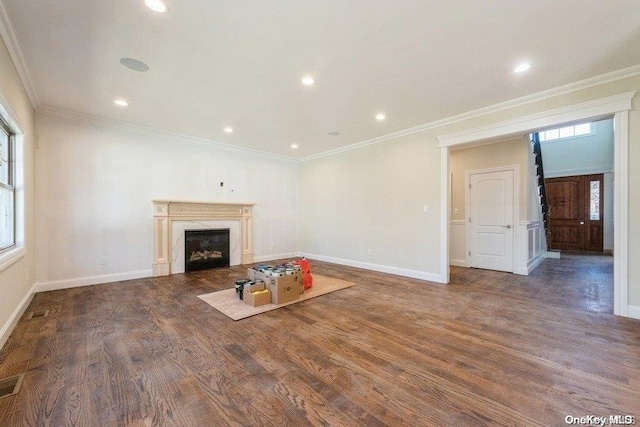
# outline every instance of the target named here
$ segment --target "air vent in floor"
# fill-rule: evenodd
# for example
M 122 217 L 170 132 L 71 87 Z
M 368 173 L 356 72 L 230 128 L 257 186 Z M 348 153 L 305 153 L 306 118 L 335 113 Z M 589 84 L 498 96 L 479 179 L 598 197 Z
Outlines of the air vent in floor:
M 20 374 L 15 376 L 3 379 L 0 379 L 0 398 L 2 398 L 14 395 L 18 393 L 24 377 L 24 374 Z
M 39 311 L 34 311 L 30 312 L 28 316 L 27 315 L 27 320 L 39 318 L 43 317 L 47 317 L 49 313 L 49 310 L 41 310 Z

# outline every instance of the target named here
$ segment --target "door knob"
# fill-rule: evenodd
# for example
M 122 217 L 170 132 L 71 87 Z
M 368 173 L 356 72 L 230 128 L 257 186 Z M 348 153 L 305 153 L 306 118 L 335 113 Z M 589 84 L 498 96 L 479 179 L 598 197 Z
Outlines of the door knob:
M 581 222 L 578 224 L 583 225 L 586 223 L 584 221 L 579 221 Z

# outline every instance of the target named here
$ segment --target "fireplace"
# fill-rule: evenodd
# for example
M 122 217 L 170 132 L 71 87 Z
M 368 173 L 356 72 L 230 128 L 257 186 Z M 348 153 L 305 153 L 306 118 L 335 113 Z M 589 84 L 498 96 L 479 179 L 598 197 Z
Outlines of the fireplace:
M 230 229 L 225 229 L 185 230 L 185 272 L 221 267 L 226 267 L 230 266 Z
M 183 259 L 185 252 L 184 242 L 185 230 L 230 228 L 230 265 L 250 264 L 254 262 L 253 253 L 253 220 L 252 211 L 254 204 L 248 203 L 218 203 L 187 201 L 153 200 L 153 228 L 154 232 L 153 263 L 153 276 L 157 277 L 184 272 L 185 260 Z

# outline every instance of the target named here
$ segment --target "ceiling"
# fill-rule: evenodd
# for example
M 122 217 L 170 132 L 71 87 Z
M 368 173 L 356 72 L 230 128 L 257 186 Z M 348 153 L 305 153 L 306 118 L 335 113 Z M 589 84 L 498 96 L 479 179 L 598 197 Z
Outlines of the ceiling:
M 58 109 L 216 141 L 288 157 L 301 158 L 346 146 L 486 106 L 623 68 L 640 64 L 640 2 L 636 0 L 457 0 L 453 1 L 403 0 L 399 2 L 376 0 L 167 0 L 169 11 L 162 15 L 149 10 L 142 0 L 0 0 L 9 18 L 37 96 L 37 107 Z M 150 66 L 147 72 L 132 71 L 119 63 L 122 57 L 137 58 Z M 519 75 L 512 71 L 520 61 L 531 62 L 531 69 Z M 130 105 L 124 108 L 113 105 L 115 97 L 126 97 Z M 300 80 L 308 74 L 316 80 L 313 86 L 304 86 Z M 387 114 L 384 122 L 374 119 L 379 111 Z M 229 125 L 235 130 L 228 135 L 223 129 Z M 340 135 L 328 136 L 335 129 Z

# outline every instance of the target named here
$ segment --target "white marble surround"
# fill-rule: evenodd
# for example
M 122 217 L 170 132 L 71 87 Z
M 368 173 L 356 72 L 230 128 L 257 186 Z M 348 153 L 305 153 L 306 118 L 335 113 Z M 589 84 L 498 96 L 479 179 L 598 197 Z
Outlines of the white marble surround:
M 252 204 L 239 204 L 154 200 L 153 204 L 154 228 L 154 252 L 153 277 L 162 276 L 184 272 L 184 230 L 191 229 L 224 228 L 230 228 L 230 265 L 248 264 L 253 262 Z

